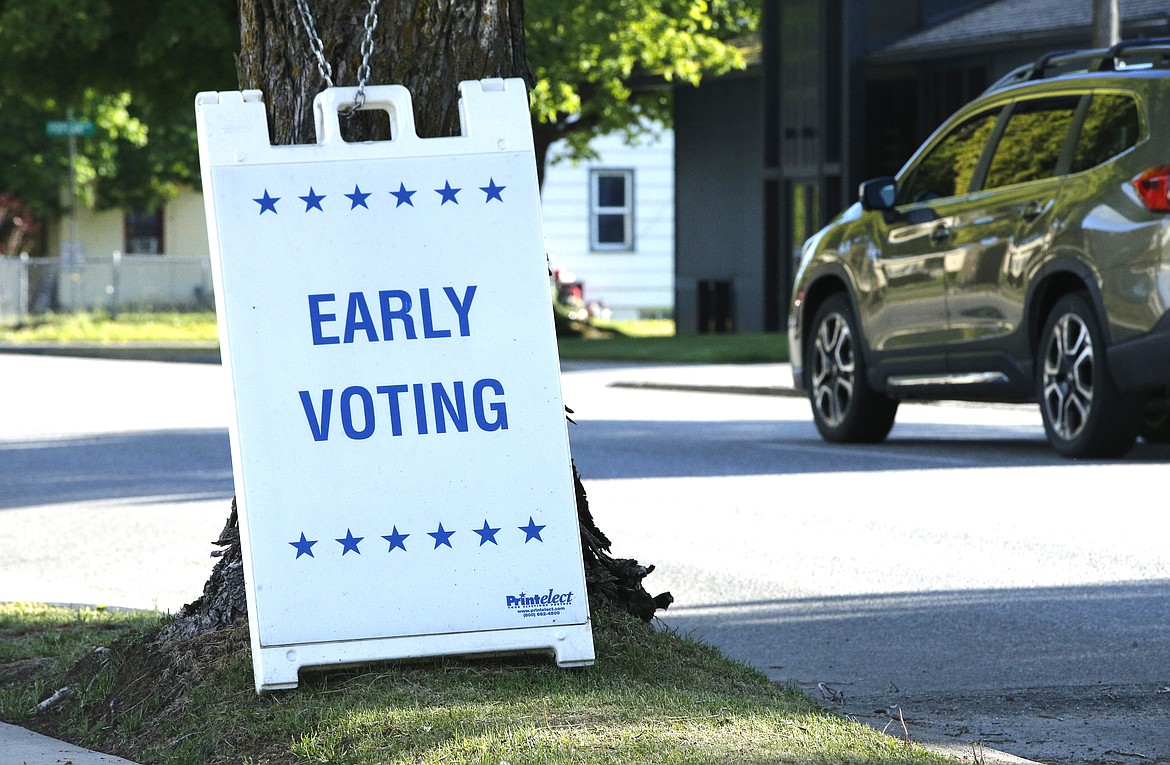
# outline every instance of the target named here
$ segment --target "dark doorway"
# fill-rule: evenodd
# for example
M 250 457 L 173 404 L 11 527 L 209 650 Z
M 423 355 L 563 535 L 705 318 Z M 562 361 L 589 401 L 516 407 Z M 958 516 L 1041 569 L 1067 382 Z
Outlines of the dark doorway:
M 732 282 L 723 280 L 700 280 L 698 292 L 698 329 L 700 333 L 730 333 L 734 331 L 733 307 L 732 301 L 733 295 Z

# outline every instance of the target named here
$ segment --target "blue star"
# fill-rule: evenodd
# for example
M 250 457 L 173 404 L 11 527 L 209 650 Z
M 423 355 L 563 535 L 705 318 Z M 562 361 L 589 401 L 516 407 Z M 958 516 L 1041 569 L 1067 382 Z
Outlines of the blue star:
M 382 538 L 388 541 L 390 545 L 388 552 L 393 551 L 396 547 L 406 551 L 404 543 L 405 539 L 411 535 L 409 534 L 400 534 L 395 525 L 391 535 L 383 535 Z
M 435 189 L 435 192 L 440 194 L 442 197 L 441 205 L 450 201 L 458 205 L 458 201 L 456 197 L 461 188 L 452 188 L 449 181 L 445 181 L 445 187 L 442 189 Z
M 260 212 L 261 216 L 266 211 L 271 211 L 275 214 L 277 214 L 275 204 L 279 201 L 280 197 L 272 197 L 266 189 L 262 198 L 255 198 L 254 201 L 260 204 Z
M 351 200 L 351 210 L 355 209 L 359 206 L 368 209 L 366 199 L 371 193 L 362 193 L 357 185 L 355 185 L 355 189 L 353 193 L 343 195 Z
M 534 522 L 532 517 L 530 515 L 529 524 L 526 526 L 517 527 L 521 530 L 525 532 L 526 536 L 525 542 L 526 544 L 533 539 L 543 542 L 540 532 L 547 526 L 545 525 L 536 525 Z
M 498 543 L 495 538 L 496 533 L 501 529 L 499 528 L 491 528 L 486 519 L 482 529 L 475 529 L 474 532 L 481 536 L 480 546 L 490 541 L 492 543 L 498 545 Z
M 360 555 L 360 550 L 358 549 L 358 545 L 365 537 L 354 537 L 348 528 L 346 538 L 335 539 L 343 546 L 343 556 L 352 550 L 354 552 Z
M 317 195 L 312 187 L 310 187 L 309 194 L 305 196 L 298 197 L 306 203 L 305 213 L 314 208 L 320 211 L 324 211 L 321 205 L 321 200 L 325 199 L 325 195 Z
M 303 532 L 300 535 L 300 540 L 288 543 L 297 549 L 296 559 L 306 554 L 310 557 L 315 557 L 311 549 L 314 544 L 316 544 L 317 540 L 307 540 Z
M 412 195 L 417 192 L 414 190 L 406 190 L 404 184 L 405 183 L 400 183 L 400 189 L 397 191 L 391 191 L 390 193 L 397 198 L 396 208 L 404 204 L 414 207 L 411 199 Z
M 432 536 L 435 540 L 435 545 L 434 549 L 438 549 L 439 545 L 445 545 L 451 548 L 450 537 L 456 532 L 452 531 L 445 531 L 441 523 L 440 522 L 437 532 L 428 532 L 428 535 Z
M 494 182 L 494 178 L 490 178 L 488 187 L 480 187 L 481 190 L 485 192 L 486 196 L 485 203 L 490 202 L 493 198 L 502 202 L 501 192 L 507 187 L 505 186 L 497 186 Z

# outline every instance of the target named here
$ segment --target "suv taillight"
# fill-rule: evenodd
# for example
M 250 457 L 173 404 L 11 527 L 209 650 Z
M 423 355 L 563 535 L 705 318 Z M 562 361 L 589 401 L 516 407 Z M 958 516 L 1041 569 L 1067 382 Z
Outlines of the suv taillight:
M 1134 180 L 1134 186 L 1143 203 L 1150 211 L 1163 212 L 1170 212 L 1170 165 L 1163 165 L 1146 170 Z

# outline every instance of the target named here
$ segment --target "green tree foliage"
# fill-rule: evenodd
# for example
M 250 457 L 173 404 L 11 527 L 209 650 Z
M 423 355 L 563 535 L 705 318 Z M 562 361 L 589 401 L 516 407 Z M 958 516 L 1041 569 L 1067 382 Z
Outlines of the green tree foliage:
M 589 140 L 600 134 L 623 130 L 629 139 L 636 139 L 650 121 L 671 125 L 670 87 L 676 83 L 698 84 L 702 76 L 722 74 L 745 63 L 739 50 L 728 42 L 756 30 L 759 21 L 760 0 L 692 0 L 664 3 L 651 0 L 526 0 L 526 23 L 529 54 L 537 81 L 531 99 L 539 155 L 554 140 L 565 138 L 571 158 L 590 157 Z
M 59 214 L 58 191 L 68 177 L 67 139 L 45 135 L 45 121 L 65 119 L 67 112 L 96 123 L 95 135 L 78 139 L 77 175 L 85 203 L 101 207 L 151 207 L 172 197 L 182 185 L 199 183 L 192 101 L 197 91 L 237 89 L 234 54 L 240 48 L 237 0 L 0 0 L 0 191 L 19 197 L 36 216 Z M 526 21 L 529 52 L 537 80 L 532 99 L 540 166 L 551 142 L 565 137 L 573 157 L 589 156 L 589 139 L 601 133 L 622 129 L 634 139 L 648 120 L 670 124 L 670 85 L 676 82 L 696 83 L 703 75 L 720 74 L 744 63 L 739 51 L 725 41 L 756 29 L 760 0 L 689 0 L 667 3 L 644 0 L 527 0 Z M 306 47 L 305 67 L 313 66 Z
M 206 0 L 196 3 L 167 0 L 0 0 L 0 171 L 0 190 L 23 200 L 36 217 L 58 214 L 58 191 L 69 176 L 67 138 L 46 135 L 46 121 L 65 119 L 68 113 L 95 123 L 95 135 L 78 138 L 76 170 L 84 201 L 102 207 L 151 207 L 173 196 L 181 185 L 197 180 L 197 159 L 192 111 L 197 90 L 235 88 L 233 55 L 239 40 L 235 0 Z

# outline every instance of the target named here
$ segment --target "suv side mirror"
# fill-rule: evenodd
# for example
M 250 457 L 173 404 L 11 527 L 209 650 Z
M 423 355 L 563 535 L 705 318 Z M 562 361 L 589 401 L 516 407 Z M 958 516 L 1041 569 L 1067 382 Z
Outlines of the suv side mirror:
M 859 188 L 859 200 L 864 210 L 890 211 L 895 207 L 896 193 L 896 180 L 890 176 L 864 181 Z

